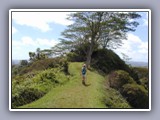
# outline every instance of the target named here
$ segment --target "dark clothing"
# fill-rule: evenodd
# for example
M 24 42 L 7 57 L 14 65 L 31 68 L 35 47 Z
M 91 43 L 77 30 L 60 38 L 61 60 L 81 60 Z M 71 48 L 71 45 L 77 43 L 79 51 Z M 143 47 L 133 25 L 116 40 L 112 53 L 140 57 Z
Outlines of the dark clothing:
M 82 67 L 82 75 L 85 75 L 86 73 L 86 68 L 84 67 Z

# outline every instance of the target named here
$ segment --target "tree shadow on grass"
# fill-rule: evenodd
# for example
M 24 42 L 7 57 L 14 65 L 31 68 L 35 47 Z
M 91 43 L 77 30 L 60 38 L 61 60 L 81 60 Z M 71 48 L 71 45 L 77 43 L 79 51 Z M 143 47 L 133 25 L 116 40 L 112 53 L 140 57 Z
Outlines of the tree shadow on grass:
M 83 85 L 87 87 L 91 85 L 89 82 L 89 84 L 85 83 L 82 83 Z

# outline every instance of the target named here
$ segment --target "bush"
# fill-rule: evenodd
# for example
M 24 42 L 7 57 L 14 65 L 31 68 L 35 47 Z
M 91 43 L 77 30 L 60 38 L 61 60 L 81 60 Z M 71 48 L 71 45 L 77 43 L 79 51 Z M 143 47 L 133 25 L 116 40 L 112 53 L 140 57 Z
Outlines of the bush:
M 68 71 L 66 70 L 68 66 L 68 63 L 66 59 L 59 57 L 55 58 L 50 58 L 42 60 L 39 60 L 29 64 L 31 65 L 27 67 L 20 71 L 20 72 L 21 75 L 25 74 L 29 72 L 36 71 L 44 70 L 54 68 L 58 68 L 62 69 L 60 68 L 64 69 L 62 68 L 66 69 L 63 71 Z
M 135 67 L 134 66 L 133 71 L 136 72 L 139 78 L 139 84 L 143 85 L 144 87 L 148 89 L 149 85 L 149 73 L 148 68 L 139 67 Z
M 21 60 L 20 63 L 21 66 L 27 66 L 28 65 L 28 61 L 26 60 Z
M 137 84 L 141 84 L 140 83 L 139 77 L 136 71 L 131 67 L 130 68 L 128 72 L 132 78 L 136 81 Z
M 69 66 L 67 61 L 65 61 L 63 65 L 63 71 L 67 74 L 69 74 L 69 70 L 68 72 Z
M 148 92 L 142 85 L 134 84 L 127 84 L 123 86 L 123 91 L 122 89 L 121 93 L 134 108 L 141 109 L 145 109 L 149 108 L 149 101 Z
M 140 79 L 141 85 L 143 85 L 145 88 L 146 89 L 148 90 L 149 86 L 149 79 L 145 77 L 144 77 Z
M 19 70 L 20 72 L 23 68 L 18 65 L 12 65 L 12 77 L 13 77 L 19 74 Z
M 86 60 L 86 55 L 82 54 L 84 55 L 77 54 L 76 52 L 71 52 L 67 54 L 67 60 L 71 62 L 82 62 Z
M 137 73 L 134 71 L 126 64 L 125 63 L 118 55 L 111 50 L 105 49 L 99 49 L 95 51 L 94 51 L 92 55 L 92 57 L 91 66 L 96 69 L 105 74 L 107 74 L 111 72 L 112 71 L 118 70 L 122 70 L 127 71 L 134 80 L 138 83 L 139 83 L 139 79 Z
M 22 66 L 24 67 L 17 66 L 13 66 L 12 71 L 13 74 L 14 72 L 14 77 L 12 74 L 12 107 L 15 108 L 29 103 L 34 101 L 38 99 L 48 92 L 53 87 L 55 87 L 60 84 L 64 84 L 68 80 L 66 76 L 66 74 L 70 74 L 68 72 L 68 61 L 64 58 L 66 57 L 56 57 L 58 58 L 53 58 L 41 60 L 33 61 L 35 62 L 30 62 L 28 66 Z
M 148 77 L 149 73 L 148 68 L 138 67 L 134 67 L 133 70 L 137 73 L 139 78 L 142 79 L 140 78 L 147 77 L 148 79 L 149 75 Z
M 107 91 L 105 95 L 107 95 L 105 97 L 105 101 L 104 101 L 107 107 L 110 108 L 131 108 L 131 107 L 127 101 L 126 101 L 124 97 L 123 99 L 123 96 L 119 93 L 120 92 L 115 90 L 115 89 L 110 88 L 108 89 L 107 90 Z
M 129 73 L 126 72 L 122 70 L 118 70 L 116 71 L 115 71 L 109 74 L 109 78 L 107 79 L 109 79 L 109 83 L 110 87 L 114 88 L 115 89 L 120 90 L 124 84 L 131 83 L 135 83 L 135 80 L 134 82 L 133 78 L 130 77 Z
M 23 90 L 22 90 L 20 94 L 16 96 L 13 96 L 12 99 L 12 108 L 16 108 L 16 107 L 24 105 L 32 102 L 42 97 L 45 93 L 36 89 L 32 88 L 28 88 Z
M 111 50 L 104 49 L 100 49 L 98 50 L 93 52 L 92 57 L 91 66 L 95 68 L 100 70 L 105 73 L 105 74 L 111 72 L 109 71 L 118 70 L 126 70 L 130 68 L 126 65 L 124 61 L 120 59 L 120 57 Z
M 60 83 L 58 82 L 60 81 L 56 80 L 56 76 L 54 71 L 50 70 L 45 70 L 47 71 L 43 71 L 38 74 L 38 75 L 33 78 L 33 81 L 37 83 L 39 83 L 44 82 L 42 83 L 47 82 L 52 82 L 53 84 L 56 83 Z
M 61 82 L 56 79 L 55 71 L 51 69 L 43 71 L 42 72 L 30 73 L 27 74 L 22 76 L 16 76 L 12 81 L 12 107 L 15 108 L 19 106 L 27 104 L 36 100 L 40 98 L 44 95 L 53 87 L 54 87 L 60 83 Z

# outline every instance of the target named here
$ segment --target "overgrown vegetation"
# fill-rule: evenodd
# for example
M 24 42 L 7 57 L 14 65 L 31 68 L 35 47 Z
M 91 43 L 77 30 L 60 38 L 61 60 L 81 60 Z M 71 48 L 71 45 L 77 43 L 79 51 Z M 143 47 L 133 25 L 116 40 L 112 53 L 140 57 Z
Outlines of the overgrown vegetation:
M 126 72 L 122 70 L 118 70 L 116 71 L 115 71 L 111 73 L 110 74 L 108 80 L 109 78 L 109 83 L 110 87 L 111 87 L 117 90 L 121 90 L 122 86 L 129 83 L 135 83 L 134 79 L 133 81 L 133 78 L 130 77 L 129 73 Z
M 125 63 L 124 61 L 120 59 L 120 57 L 111 50 L 103 49 L 98 49 L 97 51 L 93 52 L 92 57 L 91 66 L 98 70 L 99 70 L 104 73 L 107 74 L 114 70 L 120 70 L 118 69 L 125 70 L 129 70 L 129 68 Z
M 122 94 L 126 99 L 134 108 L 141 109 L 148 109 L 149 107 L 149 101 L 148 92 L 142 85 L 134 84 L 126 84 L 123 86 L 123 90 L 121 92 Z
M 23 69 L 14 75 L 12 79 L 12 107 L 15 108 L 22 105 L 32 102 L 42 97 L 43 96 L 52 89 L 52 88 L 65 83 L 68 79 L 67 74 L 68 76 L 68 62 L 67 62 L 63 59 L 58 58 L 54 59 L 49 59 L 37 61 L 33 63 L 29 66 L 23 67 Z M 14 67 L 13 71 L 17 71 L 21 66 L 17 67 L 14 66 Z
M 125 108 L 123 109 L 128 108 L 132 108 L 132 107 L 127 101 L 121 94 L 120 92 L 114 89 L 110 88 L 109 88 L 105 91 L 107 91 L 105 94 L 105 100 L 104 101 L 107 107 L 110 108 L 115 108 L 119 109 L 120 108 Z
M 38 71 L 54 68 L 58 68 L 59 66 L 59 70 L 60 69 L 66 73 L 68 73 L 68 63 L 66 59 L 62 57 L 58 57 L 56 58 L 48 58 L 43 60 L 39 60 L 31 63 L 30 62 L 28 66 L 24 66 L 20 65 L 21 66 L 16 66 L 12 67 L 12 75 L 21 75 L 26 74 L 33 71 Z
M 105 49 L 100 49 L 96 50 L 94 53 L 93 51 L 91 66 L 102 73 L 106 75 L 107 74 L 108 74 L 113 71 L 118 70 L 123 70 L 129 73 L 130 76 L 138 83 L 140 83 L 139 78 L 137 72 L 126 64 L 125 63 L 118 55 L 111 50 Z
M 142 108 L 140 109 L 145 109 L 149 107 L 149 103 L 148 90 L 149 89 L 145 88 L 143 83 L 139 84 L 137 84 L 135 80 L 129 75 L 130 74 L 126 72 L 121 70 L 117 70 L 119 71 L 115 71 L 111 73 L 110 72 L 108 79 L 110 87 L 111 87 L 119 91 L 122 95 L 128 102 L 133 108 L 138 108 L 136 109 Z
M 147 89 L 148 91 L 149 85 L 149 77 L 148 68 L 142 67 L 134 67 L 133 69 L 137 74 L 139 78 L 140 82 L 140 84 L 144 86 L 146 90 Z

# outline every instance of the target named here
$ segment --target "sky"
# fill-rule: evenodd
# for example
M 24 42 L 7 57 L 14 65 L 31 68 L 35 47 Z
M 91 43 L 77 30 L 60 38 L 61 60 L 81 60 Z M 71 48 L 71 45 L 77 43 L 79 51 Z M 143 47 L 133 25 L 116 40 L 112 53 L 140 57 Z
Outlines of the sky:
M 15 60 L 29 59 L 29 52 L 35 52 L 37 48 L 40 48 L 41 50 L 50 48 L 59 43 L 59 38 L 62 38 L 61 33 L 62 32 L 66 29 L 68 24 L 69 25 L 73 23 L 73 22 L 66 19 L 67 17 L 71 12 L 30 12 L 24 11 L 26 12 L 12 12 L 12 30 L 11 35 L 12 33 L 12 40 L 11 38 L 12 44 L 12 59 Z M 123 58 L 122 53 L 126 54 L 130 59 L 131 57 L 131 61 L 135 61 L 148 62 L 148 12 L 139 12 L 139 13 L 142 17 L 136 20 L 141 24 L 137 27 L 135 32 L 131 32 L 127 33 L 127 40 L 123 40 L 123 45 L 119 48 L 115 50 L 114 51 L 122 58 Z

